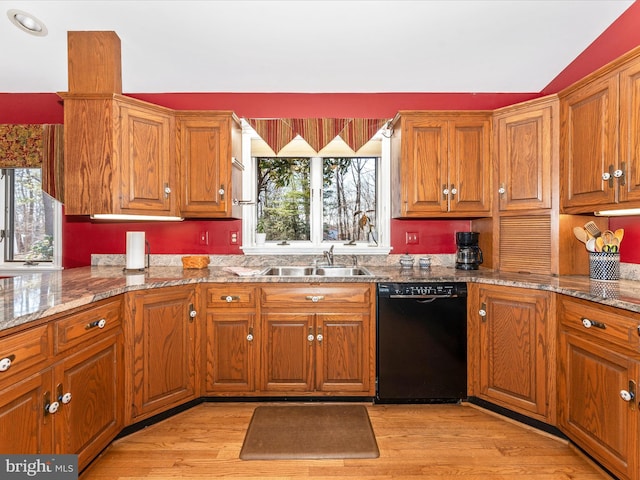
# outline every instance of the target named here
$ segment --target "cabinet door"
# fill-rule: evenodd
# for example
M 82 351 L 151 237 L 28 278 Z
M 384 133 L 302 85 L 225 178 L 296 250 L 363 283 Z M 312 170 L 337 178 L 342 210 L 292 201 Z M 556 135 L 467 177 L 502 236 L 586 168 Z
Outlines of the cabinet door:
M 618 75 L 611 75 L 586 85 L 561 99 L 561 119 L 563 127 L 561 134 L 562 181 L 561 186 L 563 205 L 568 213 L 573 213 L 572 207 L 592 206 L 615 202 L 615 183 L 603 180 L 602 175 L 617 164 L 618 114 Z M 573 209 L 577 211 L 586 211 L 586 209 Z
M 369 335 L 369 315 L 359 313 L 343 313 L 341 314 L 317 314 L 316 323 L 316 343 L 317 353 L 315 370 L 316 380 L 316 389 L 325 392 L 356 392 L 361 393 L 370 391 L 369 372 L 370 363 Z
M 447 196 L 443 192 L 448 183 L 447 169 L 448 145 L 448 122 L 435 119 L 427 119 L 411 118 L 406 120 L 402 135 L 403 139 L 400 178 L 402 194 L 401 199 L 401 216 L 418 217 L 428 214 L 447 212 Z
M 540 106 L 534 105 L 497 118 L 496 123 L 497 152 L 499 173 L 497 185 L 499 196 L 499 211 L 508 211 L 534 209 L 550 209 L 552 205 L 551 191 L 552 183 L 552 169 L 553 147 L 557 148 L 557 141 L 552 138 L 559 133 L 553 130 L 552 118 L 557 115 L 557 102 L 552 105 Z
M 255 390 L 256 365 L 257 333 L 255 326 L 255 313 L 241 312 L 231 308 L 224 310 L 209 311 L 206 316 L 205 339 L 205 371 L 203 375 L 205 383 L 204 387 L 205 393 L 218 393 L 251 392 Z
M 180 183 L 182 190 L 180 210 L 183 215 L 188 217 L 203 216 L 227 216 L 231 207 L 230 193 L 231 145 L 229 122 L 223 118 L 196 117 L 196 118 L 178 118 L 178 149 L 181 166 L 181 179 Z
M 449 206 L 447 211 L 460 213 L 477 214 L 490 213 L 491 207 L 491 200 L 490 189 L 491 185 L 490 138 L 490 124 L 488 119 L 482 120 L 477 118 L 467 119 L 463 118 L 450 122 L 449 136 L 448 188 L 448 198 Z
M 620 73 L 620 163 L 617 167 L 624 172 L 623 182 L 620 186 L 620 201 L 640 203 L 640 60 L 636 60 Z M 621 179 L 616 180 L 619 184 Z
M 123 213 L 155 213 L 171 215 L 176 214 L 176 192 L 175 171 L 173 157 L 173 119 L 170 114 L 146 108 L 144 106 L 118 102 L 118 112 L 115 145 L 117 146 L 114 153 L 120 157 L 120 206 Z
M 136 420 L 147 417 L 189 400 L 195 397 L 195 323 L 190 314 L 195 304 L 195 292 L 193 287 L 173 287 L 134 294 L 133 311 L 133 338 L 131 345 L 133 355 L 130 361 L 133 369 L 131 374 L 132 380 L 132 419 Z
M 479 314 L 478 309 L 470 314 L 476 318 L 480 317 L 479 328 L 480 353 L 479 384 L 478 396 L 544 421 L 550 421 L 552 412 L 552 372 L 554 344 L 549 338 L 550 328 L 549 323 L 550 307 L 549 293 L 508 287 L 491 286 L 479 288 L 479 302 L 474 308 L 484 310 L 486 315 Z
M 560 333 L 559 366 L 559 404 L 558 415 L 560 428 L 591 455 L 620 478 L 638 480 L 638 443 L 639 429 L 637 399 L 629 402 L 624 401 L 619 394 L 623 390 L 629 390 L 629 381 L 639 379 L 640 371 L 639 365 L 628 357 L 580 337 L 568 329 L 563 329 Z
M 69 401 L 61 400 L 59 409 L 55 416 L 56 453 L 77 453 L 80 470 L 84 467 L 103 450 L 120 431 L 123 425 L 123 395 L 124 391 L 121 335 L 114 335 L 98 342 L 65 359 L 54 368 L 56 398 L 70 393 Z
M 313 315 L 288 313 L 274 313 L 262 314 L 262 333 L 264 340 L 261 366 L 262 370 L 262 381 L 261 390 L 267 391 L 292 392 L 308 392 L 313 390 L 313 373 L 314 351 L 316 340 L 313 319 Z
M 0 392 L 0 451 L 4 454 L 23 454 L 54 453 L 52 439 L 53 431 L 52 426 L 53 414 L 45 414 L 44 408 L 45 402 L 45 393 L 52 394 L 51 389 L 52 378 L 50 370 L 46 370 L 16 383 Z

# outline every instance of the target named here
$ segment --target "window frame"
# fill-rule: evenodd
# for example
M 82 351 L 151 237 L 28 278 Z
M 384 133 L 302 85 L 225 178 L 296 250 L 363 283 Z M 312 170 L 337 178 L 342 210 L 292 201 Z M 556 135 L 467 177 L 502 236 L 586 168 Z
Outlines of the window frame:
M 248 201 L 243 202 L 242 223 L 242 243 L 240 247 L 245 255 L 264 255 L 321 254 L 333 245 L 335 254 L 386 255 L 391 251 L 390 240 L 390 154 L 391 156 L 389 132 L 383 131 L 380 155 L 377 159 L 377 210 L 376 214 L 377 222 L 378 245 L 371 245 L 367 242 L 361 241 L 349 246 L 343 241 L 323 241 L 322 226 L 322 168 L 311 169 L 311 206 L 312 218 L 320 217 L 319 221 L 311 222 L 311 241 L 295 241 L 283 246 L 270 241 L 263 245 L 256 245 L 256 226 L 257 162 L 251 151 L 251 138 L 255 134 L 251 128 L 243 128 L 242 141 L 243 163 L 246 167 L 243 173 L 243 190 Z M 311 159 L 323 159 L 321 155 L 313 155 Z
M 0 274 L 10 275 L 31 272 L 57 271 L 62 269 L 62 203 L 54 199 L 53 217 L 53 259 L 49 262 L 42 262 L 31 265 L 27 264 L 23 261 L 5 261 L 6 238 L 0 243 L 0 247 L 3 251 L 0 257 Z M 9 205 L 7 205 L 7 181 L 10 176 L 6 175 L 0 179 L 0 210 L 2 213 L 0 216 L 0 229 L 7 230 L 7 218 L 9 211 Z M 38 168 L 36 167 L 23 167 L 26 168 Z

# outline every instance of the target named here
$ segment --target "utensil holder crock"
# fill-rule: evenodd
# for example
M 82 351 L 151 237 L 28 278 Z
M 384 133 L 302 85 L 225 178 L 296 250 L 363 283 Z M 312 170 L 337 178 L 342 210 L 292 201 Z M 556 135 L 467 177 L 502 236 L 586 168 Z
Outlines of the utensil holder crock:
M 594 252 L 590 252 L 589 257 L 589 266 L 590 278 L 593 279 L 603 281 L 615 281 L 620 279 L 620 257 L 619 253 Z

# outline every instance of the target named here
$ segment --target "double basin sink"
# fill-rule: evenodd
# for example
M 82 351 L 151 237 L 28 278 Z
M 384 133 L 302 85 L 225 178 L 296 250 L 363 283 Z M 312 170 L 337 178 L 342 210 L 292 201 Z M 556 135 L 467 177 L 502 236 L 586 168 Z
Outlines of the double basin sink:
M 262 271 L 259 275 L 264 276 L 289 277 L 303 277 L 312 276 L 335 277 L 374 276 L 371 272 L 364 267 L 354 266 L 350 267 L 341 265 L 326 265 L 322 266 L 287 266 L 269 267 Z

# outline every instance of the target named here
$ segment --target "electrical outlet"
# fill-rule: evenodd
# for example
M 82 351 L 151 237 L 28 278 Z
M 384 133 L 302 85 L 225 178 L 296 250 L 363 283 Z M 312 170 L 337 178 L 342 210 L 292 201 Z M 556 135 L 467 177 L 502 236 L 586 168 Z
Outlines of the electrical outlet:
M 199 241 L 200 245 L 209 245 L 209 236 L 208 231 L 201 231 L 199 235 Z
M 416 232 L 407 232 L 406 235 L 406 244 L 409 245 L 414 245 L 419 243 L 418 238 L 418 233 Z
M 237 231 L 234 231 L 230 232 L 230 244 L 236 245 L 237 243 L 238 245 L 238 233 Z

